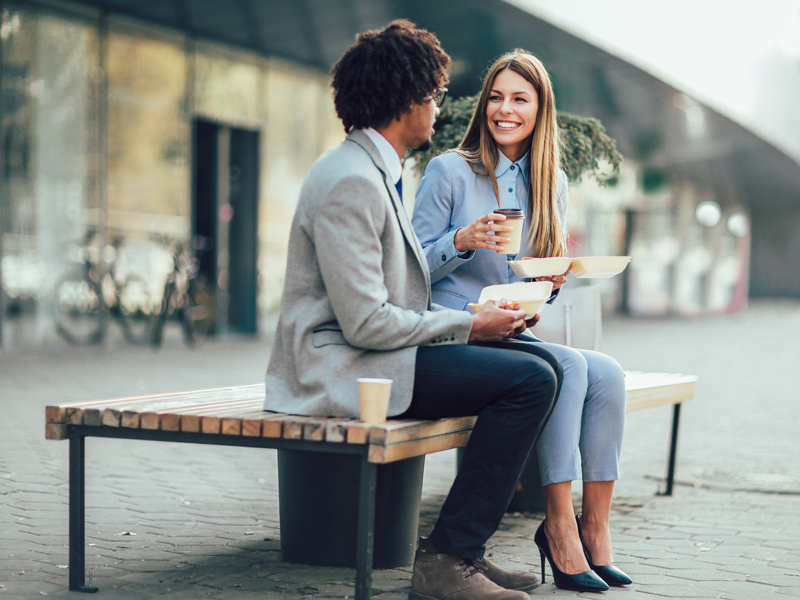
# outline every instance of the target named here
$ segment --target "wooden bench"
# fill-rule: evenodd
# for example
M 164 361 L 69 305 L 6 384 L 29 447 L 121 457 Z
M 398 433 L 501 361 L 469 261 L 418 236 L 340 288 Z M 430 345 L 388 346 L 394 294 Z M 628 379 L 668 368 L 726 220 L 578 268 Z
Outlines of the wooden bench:
M 249 385 L 46 406 L 46 439 L 69 440 L 69 590 L 93 592 L 98 588 L 85 585 L 85 437 L 97 437 L 254 447 L 354 455 L 359 458 L 358 514 L 356 548 L 356 600 L 365 600 L 370 597 L 375 521 L 377 466 L 466 445 L 476 417 L 449 418 L 435 421 L 391 420 L 383 425 L 366 425 L 354 419 L 303 417 L 263 412 L 264 385 Z M 693 397 L 697 377 L 677 374 L 627 372 L 627 411 L 665 404 L 674 404 L 671 439 L 663 494 L 672 494 L 681 403 Z

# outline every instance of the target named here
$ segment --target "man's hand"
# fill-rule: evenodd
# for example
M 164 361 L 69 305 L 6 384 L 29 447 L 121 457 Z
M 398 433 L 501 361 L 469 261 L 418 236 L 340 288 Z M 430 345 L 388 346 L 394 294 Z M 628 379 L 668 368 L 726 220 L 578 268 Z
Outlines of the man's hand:
M 497 223 L 506 219 L 505 215 L 494 213 L 490 213 L 481 217 L 466 227 L 459 229 L 456 233 L 454 239 L 455 248 L 459 252 L 463 252 L 480 249 L 487 249 L 502 252 L 504 248 L 501 243 L 511 241 L 510 238 L 500 237 L 507 231 L 512 231 L 513 227 Z M 489 235 L 488 231 L 493 231 L 496 235 Z
M 528 327 L 525 320 L 526 312 L 517 308 L 509 307 L 503 299 L 499 304 L 493 300 L 489 300 L 483 306 L 472 318 L 472 327 L 469 337 L 469 341 L 503 341 L 520 334 Z

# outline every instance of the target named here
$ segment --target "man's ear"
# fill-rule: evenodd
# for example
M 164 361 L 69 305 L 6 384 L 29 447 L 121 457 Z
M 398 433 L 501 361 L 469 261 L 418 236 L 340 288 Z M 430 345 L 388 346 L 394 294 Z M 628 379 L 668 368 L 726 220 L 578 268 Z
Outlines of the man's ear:
M 401 111 L 395 119 L 399 121 L 404 114 L 410 114 L 414 111 L 415 104 L 414 102 L 410 102 L 408 106 L 401 110 Z

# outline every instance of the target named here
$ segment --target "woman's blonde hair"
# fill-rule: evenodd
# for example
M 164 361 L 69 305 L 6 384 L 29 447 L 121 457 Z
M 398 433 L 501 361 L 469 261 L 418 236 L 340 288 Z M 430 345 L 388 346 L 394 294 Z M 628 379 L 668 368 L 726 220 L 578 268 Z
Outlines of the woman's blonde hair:
M 499 157 L 498 147 L 489 130 L 487 119 L 487 104 L 495 78 L 503 70 L 510 69 L 521 76 L 532 85 L 538 95 L 538 109 L 531 144 L 529 157 L 530 183 L 526 216 L 529 220 L 527 247 L 532 256 L 539 257 L 554 256 L 565 256 L 567 252 L 563 228 L 556 203 L 559 166 L 559 141 L 554 94 L 548 73 L 540 60 L 527 51 L 516 49 L 499 57 L 490 68 L 486 76 L 479 99 L 463 140 L 455 151 L 467 161 L 476 174 L 489 177 L 499 204 L 499 192 L 495 171 Z

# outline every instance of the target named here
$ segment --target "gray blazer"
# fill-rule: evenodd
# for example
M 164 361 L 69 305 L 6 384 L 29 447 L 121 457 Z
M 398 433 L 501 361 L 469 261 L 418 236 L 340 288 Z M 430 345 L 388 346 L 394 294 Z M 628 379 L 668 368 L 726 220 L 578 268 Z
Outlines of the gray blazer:
M 466 344 L 471 327 L 471 316 L 466 312 L 450 310 L 431 304 L 430 277 L 424 253 L 376 147 L 363 132 L 356 130 L 339 146 L 327 151 L 315 162 L 303 184 L 290 234 L 286 277 L 279 320 L 267 372 L 265 410 L 315 416 L 358 416 L 357 377 L 382 377 L 394 379 L 388 415 L 398 415 L 409 407 L 413 390 L 416 350 L 419 345 Z

